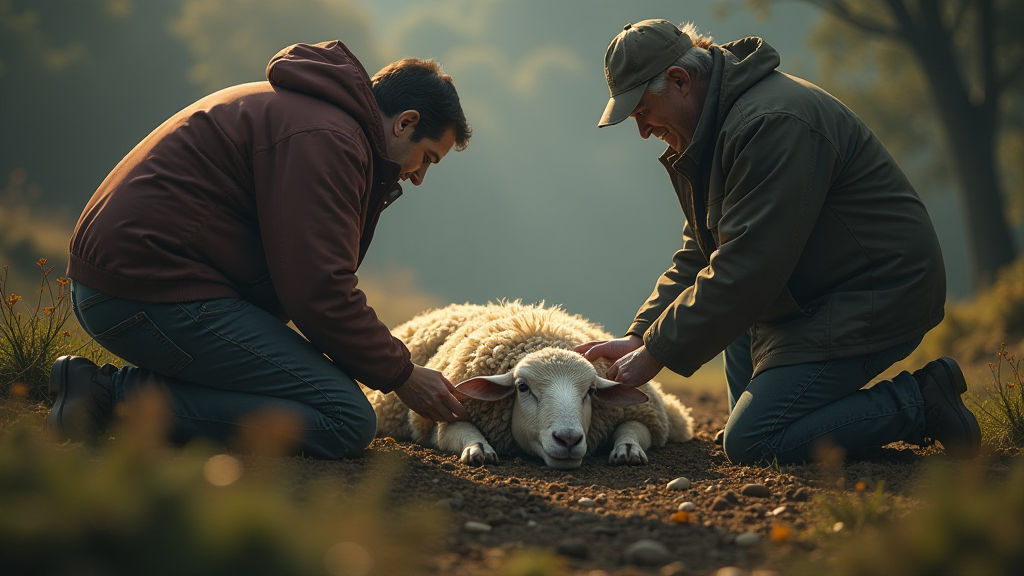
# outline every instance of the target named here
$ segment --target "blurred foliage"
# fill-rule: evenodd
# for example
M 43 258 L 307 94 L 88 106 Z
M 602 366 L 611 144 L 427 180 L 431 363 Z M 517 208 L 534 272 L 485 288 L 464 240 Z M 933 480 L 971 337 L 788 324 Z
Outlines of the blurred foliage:
M 945 319 L 938 326 L 927 334 L 918 349 L 902 364 L 919 365 L 941 356 L 951 356 L 961 363 L 974 364 L 986 362 L 999 342 L 1004 342 L 1012 350 L 1024 350 L 1024 257 L 1020 257 L 1011 265 L 1001 270 L 993 284 L 977 293 L 970 301 L 947 303 Z
M 550 550 L 526 550 L 513 555 L 503 563 L 499 572 L 499 576 L 558 576 L 566 573 L 565 561 Z
M 396 508 L 387 498 L 400 465 L 395 454 L 377 454 L 356 487 L 332 480 L 308 487 L 303 502 L 296 502 L 280 489 L 281 480 L 274 473 L 246 474 L 243 461 L 193 444 L 182 451 L 167 449 L 162 443 L 166 409 L 156 397 L 137 402 L 115 434 L 119 439 L 97 455 L 76 446 L 58 446 L 45 441 L 28 421 L 17 424 L 0 437 L 0 571 L 12 574 L 151 574 L 155 575 L 206 574 L 321 574 L 355 576 L 414 574 L 422 571 L 424 555 L 436 546 L 445 520 L 432 509 L 411 506 Z
M 371 75 L 379 66 L 377 55 L 372 50 L 370 15 L 367 9 L 354 0 L 183 0 L 180 15 L 171 26 L 175 35 L 184 40 L 196 61 L 189 73 L 190 80 L 209 92 L 240 83 L 265 80 L 267 63 L 282 48 L 298 42 L 313 43 L 341 39 L 360 59 Z
M 809 561 L 795 567 L 791 574 L 848 576 L 987 575 L 1018 574 L 1024 560 L 1024 461 L 1017 460 L 1009 475 L 995 479 L 986 476 L 987 464 L 979 461 L 958 466 L 947 463 L 938 464 L 924 476 L 918 504 L 901 517 L 867 524 L 852 533 L 844 530 L 826 539 Z
M 993 378 L 984 385 L 984 400 L 979 403 L 977 413 L 982 426 L 983 438 L 987 443 L 999 449 L 1009 450 L 1019 454 L 1024 447 L 1024 374 L 1021 367 L 1021 361 L 1017 356 L 1006 351 L 1005 344 L 999 348 L 997 362 L 988 364 Z
M 841 522 L 841 529 L 855 529 L 865 526 L 876 524 L 890 518 L 893 511 L 889 498 L 885 492 L 883 483 L 879 481 L 873 493 L 866 493 L 864 483 L 859 483 L 853 493 L 844 491 L 831 495 L 822 495 L 817 498 L 817 503 L 827 517 L 829 528 Z

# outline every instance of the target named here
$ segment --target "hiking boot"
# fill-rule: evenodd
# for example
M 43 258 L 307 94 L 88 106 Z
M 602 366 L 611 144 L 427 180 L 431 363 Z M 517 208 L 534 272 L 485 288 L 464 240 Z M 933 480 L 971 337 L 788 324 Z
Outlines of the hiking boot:
M 54 431 L 61 440 L 71 440 L 77 442 L 91 442 L 96 440 L 106 429 L 113 415 L 114 402 L 111 375 L 117 370 L 112 364 L 106 364 L 101 368 L 85 357 L 63 356 L 56 360 L 52 368 L 49 383 L 49 394 L 55 398 L 55 402 L 46 420 L 46 427 Z
M 961 396 L 967 389 L 966 379 L 956 362 L 950 358 L 945 357 L 928 363 L 913 374 L 919 385 L 924 402 L 925 418 L 926 425 L 924 433 L 926 445 L 933 441 L 938 441 L 951 458 L 962 459 L 973 459 L 979 454 L 981 441 L 980 427 L 976 418 L 963 402 Z

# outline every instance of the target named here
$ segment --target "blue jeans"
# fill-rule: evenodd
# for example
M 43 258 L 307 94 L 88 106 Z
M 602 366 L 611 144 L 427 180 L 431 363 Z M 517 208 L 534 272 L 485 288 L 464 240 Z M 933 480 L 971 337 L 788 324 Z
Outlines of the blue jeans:
M 925 423 L 923 401 L 917 381 L 909 372 L 902 372 L 891 380 L 880 382 L 870 388 L 862 388 L 871 380 L 894 363 L 907 357 L 921 342 L 919 338 L 873 354 L 827 361 L 771 368 L 752 378 L 749 330 L 726 349 L 725 353 L 730 409 L 723 445 L 727 458 L 736 463 L 793 463 L 813 460 L 817 446 L 837 446 L 849 451 L 881 446 L 896 441 L 922 442 Z
M 105 348 L 134 365 L 121 367 L 112 377 L 115 402 L 130 402 L 134 392 L 145 386 L 159 386 L 170 400 L 174 441 L 184 442 L 201 436 L 225 443 L 235 440 L 246 427 L 245 433 L 259 436 L 261 425 L 282 432 L 267 419 L 250 418 L 258 414 L 285 414 L 297 425 L 288 432 L 298 452 L 315 458 L 332 459 L 356 456 L 369 444 L 375 434 L 376 416 L 356 382 L 294 330 L 267 313 L 241 299 L 230 298 L 167 304 L 157 304 L 120 299 L 73 282 L 71 294 L 75 314 L 85 331 Z

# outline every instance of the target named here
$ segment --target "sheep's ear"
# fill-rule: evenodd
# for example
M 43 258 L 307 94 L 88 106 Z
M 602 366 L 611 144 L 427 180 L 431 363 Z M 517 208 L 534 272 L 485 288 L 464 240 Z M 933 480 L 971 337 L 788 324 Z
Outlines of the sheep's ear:
M 456 390 L 471 398 L 486 401 L 495 401 L 507 397 L 512 394 L 516 390 L 513 386 L 514 380 L 514 375 L 511 372 L 499 375 L 474 377 L 461 383 L 456 386 Z
M 649 400 L 648 396 L 643 392 L 634 387 L 626 386 L 604 378 L 598 377 L 596 388 L 593 393 L 594 399 L 603 403 L 616 406 L 631 406 L 645 403 Z

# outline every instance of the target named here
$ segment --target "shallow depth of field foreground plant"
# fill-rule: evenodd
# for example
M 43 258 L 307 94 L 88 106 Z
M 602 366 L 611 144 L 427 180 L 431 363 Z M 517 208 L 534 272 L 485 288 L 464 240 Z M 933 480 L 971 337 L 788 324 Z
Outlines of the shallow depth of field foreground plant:
M 998 351 L 998 361 L 989 364 L 993 379 L 984 386 L 984 391 L 987 398 L 977 406 L 987 441 L 996 447 L 1019 452 L 1024 448 L 1024 373 L 1022 373 L 1021 360 L 1014 355 L 1007 352 L 1003 344 Z M 1006 371 L 1002 370 L 1006 364 Z
M 354 487 L 341 480 L 307 488 L 301 505 L 280 489 L 281 479 L 269 474 L 247 475 L 242 460 L 197 445 L 171 451 L 159 442 L 165 432 L 159 400 L 148 400 L 135 407 L 115 434 L 119 439 L 97 453 L 79 447 L 57 446 L 41 438 L 35 426 L 16 425 L 0 437 L 0 574 L 317 574 L 360 576 L 418 573 L 425 554 L 436 545 L 445 520 L 425 508 L 396 508 L 387 502 L 388 491 L 400 465 L 393 454 L 380 454 L 368 464 L 362 481 Z
M 18 383 L 25 385 L 25 393 L 32 400 L 39 401 L 45 398 L 50 368 L 58 356 L 71 352 L 71 333 L 63 328 L 72 313 L 71 301 L 68 287 L 69 281 L 63 277 L 56 279 L 57 288 L 55 293 L 50 277 L 54 267 L 46 267 L 46 259 L 42 258 L 37 263 L 42 273 L 39 291 L 28 299 L 8 291 L 9 266 L 5 266 L 0 277 L 0 398 L 6 397 L 12 385 Z
M 1019 574 L 1024 561 L 1024 463 L 1017 459 L 1010 473 L 994 480 L 986 477 L 988 466 L 983 462 L 960 464 L 941 463 L 927 472 L 919 498 L 919 504 L 905 514 L 880 523 L 867 525 L 852 534 L 838 533 L 826 540 L 815 561 L 798 567 L 794 573 L 810 575 L 828 574 L 838 576 L 996 575 Z

